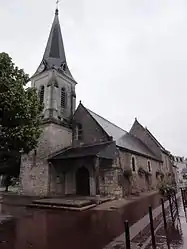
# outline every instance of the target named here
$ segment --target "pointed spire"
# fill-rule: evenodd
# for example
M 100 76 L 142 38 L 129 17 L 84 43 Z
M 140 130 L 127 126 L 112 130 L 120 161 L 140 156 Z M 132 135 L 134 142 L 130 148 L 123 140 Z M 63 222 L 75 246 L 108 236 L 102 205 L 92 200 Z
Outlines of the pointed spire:
M 35 74 L 37 74 L 44 70 L 40 69 L 42 65 L 44 65 L 43 68 L 48 69 L 52 68 L 59 69 L 63 71 L 69 76 L 72 78 L 72 77 L 67 65 L 64 47 L 61 30 L 58 14 L 59 14 L 58 5 L 55 11 L 55 15 L 54 19 L 50 33 L 46 47 L 43 57 L 43 59 L 40 65 Z
M 58 15 L 59 12 L 58 7 L 57 7 L 55 11 L 55 15 Z
M 57 0 L 56 3 L 56 9 L 55 14 L 59 15 L 58 14 L 58 5 L 60 1 L 61 0 Z

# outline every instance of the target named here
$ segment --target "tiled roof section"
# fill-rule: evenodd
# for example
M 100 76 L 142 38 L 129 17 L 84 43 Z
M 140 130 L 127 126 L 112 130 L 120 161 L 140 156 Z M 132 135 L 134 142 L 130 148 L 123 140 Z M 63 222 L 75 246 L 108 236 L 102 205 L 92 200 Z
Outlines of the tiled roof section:
M 137 153 L 143 155 L 150 157 L 156 160 L 159 160 L 149 149 L 146 145 L 137 138 L 130 134 L 126 131 L 107 120 L 99 115 L 87 109 L 87 110 L 90 114 L 96 121 L 104 130 L 109 136 L 112 136 L 114 141 L 116 141 L 116 145 L 120 147 Z
M 166 152 L 168 152 L 160 143 L 159 141 L 158 143 L 158 141 L 153 135 L 146 127 L 145 129 L 148 133 L 150 136 L 160 148 L 162 150 Z

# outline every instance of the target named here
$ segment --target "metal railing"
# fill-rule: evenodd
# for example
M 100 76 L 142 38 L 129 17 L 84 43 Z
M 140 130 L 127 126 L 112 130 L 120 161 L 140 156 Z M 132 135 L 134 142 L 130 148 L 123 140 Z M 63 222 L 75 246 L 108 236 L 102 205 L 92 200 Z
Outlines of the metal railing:
M 169 214 L 171 218 L 172 224 L 174 227 L 175 223 L 175 219 L 174 210 L 176 210 L 176 214 L 178 218 L 179 216 L 179 209 L 177 200 L 176 193 L 171 193 L 167 198 L 169 202 L 169 207 L 166 208 L 165 209 L 165 203 L 163 198 L 161 198 L 162 216 L 163 218 L 164 230 L 166 238 L 167 244 L 168 249 L 170 249 L 170 246 L 168 236 L 168 228 L 166 214 L 166 209 L 168 213 L 168 208 L 169 208 Z M 152 248 L 155 249 L 157 248 L 155 236 L 155 227 L 153 215 L 153 211 L 152 206 L 149 206 L 149 210 L 148 208 L 149 214 L 149 219 L 151 238 Z M 131 249 L 131 245 L 130 234 L 129 223 L 127 219 L 124 224 L 125 230 L 125 241 L 126 249 Z M 187 198 L 185 203 L 185 201 L 183 201 L 183 204 L 186 203 L 186 208 L 187 206 Z M 187 196 L 187 191 L 186 193 L 186 198 Z M 184 197 L 183 195 L 182 199 Z

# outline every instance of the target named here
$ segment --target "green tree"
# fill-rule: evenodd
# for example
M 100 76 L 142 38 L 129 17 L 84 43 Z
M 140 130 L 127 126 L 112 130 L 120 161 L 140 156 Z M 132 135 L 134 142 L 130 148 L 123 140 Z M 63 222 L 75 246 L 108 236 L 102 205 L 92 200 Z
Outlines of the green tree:
M 0 173 L 2 173 L 10 175 L 18 173 L 19 169 L 18 165 L 20 161 L 20 157 L 21 153 L 27 153 L 33 149 L 37 146 L 37 142 L 41 132 L 40 127 L 40 115 L 42 110 L 42 106 L 39 101 L 37 96 L 36 89 L 32 88 L 26 88 L 26 84 L 29 80 L 29 76 L 25 74 L 23 70 L 18 68 L 12 61 L 8 54 L 4 53 L 0 53 Z

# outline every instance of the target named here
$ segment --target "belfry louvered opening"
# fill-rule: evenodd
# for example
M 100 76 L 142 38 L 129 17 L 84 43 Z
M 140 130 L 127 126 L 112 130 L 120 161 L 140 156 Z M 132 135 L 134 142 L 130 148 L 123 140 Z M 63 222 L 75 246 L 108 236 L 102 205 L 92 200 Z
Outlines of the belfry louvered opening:
M 67 98 L 66 100 L 67 95 L 66 97 L 66 92 L 65 88 L 62 88 L 61 91 L 61 106 L 62 108 L 66 108 L 66 104 Z
M 45 91 L 43 84 L 40 88 L 39 95 L 39 99 L 41 104 L 43 104 L 44 100 L 44 89 Z

